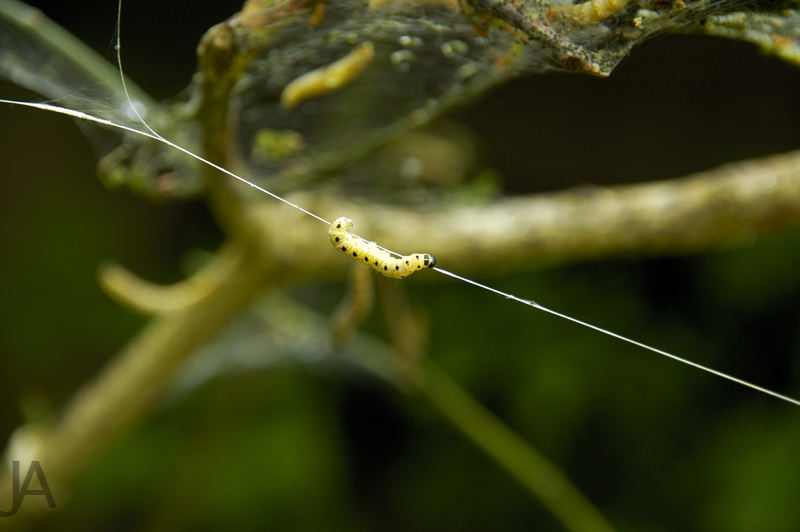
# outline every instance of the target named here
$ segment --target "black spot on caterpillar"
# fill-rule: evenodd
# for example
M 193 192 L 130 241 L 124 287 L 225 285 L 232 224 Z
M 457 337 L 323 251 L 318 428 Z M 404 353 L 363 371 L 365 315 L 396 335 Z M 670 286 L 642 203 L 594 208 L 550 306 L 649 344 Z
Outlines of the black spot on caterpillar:
M 329 229 L 329 235 L 331 242 L 336 249 L 354 259 L 368 263 L 375 270 L 386 276 L 394 278 L 404 278 L 421 269 L 435 267 L 436 261 L 433 256 L 423 253 L 416 253 L 399 258 L 395 258 L 376 244 L 365 240 L 350 233 L 350 229 L 353 225 L 353 221 L 346 217 L 340 217 L 333 222 Z

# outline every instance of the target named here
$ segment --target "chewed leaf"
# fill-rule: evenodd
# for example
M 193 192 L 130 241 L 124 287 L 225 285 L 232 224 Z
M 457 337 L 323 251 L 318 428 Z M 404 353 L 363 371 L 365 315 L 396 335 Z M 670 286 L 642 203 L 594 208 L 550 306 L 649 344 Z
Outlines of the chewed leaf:
M 465 104 L 514 76 L 551 71 L 572 71 L 607 76 L 632 47 L 658 32 L 700 31 L 754 41 L 768 51 L 797 62 L 799 56 L 797 10 L 759 14 L 759 5 L 751 4 L 753 14 L 724 14 L 735 7 L 731 1 L 574 0 L 525 1 L 495 0 L 337 0 L 326 3 L 309 0 L 249 0 L 238 14 L 208 30 L 198 47 L 199 71 L 184 94 L 188 101 L 164 112 L 137 91 L 131 90 L 147 119 L 166 137 L 197 150 L 200 146 L 215 160 L 242 163 L 250 177 L 264 181 L 277 192 L 308 187 L 310 182 L 334 175 L 346 182 L 365 182 L 365 170 L 354 164 L 395 138 L 432 121 L 454 106 Z M 51 97 L 70 96 L 59 103 L 130 125 L 132 117 L 120 93 L 107 81 L 115 76 L 80 73 L 58 43 L 71 38 L 62 31 L 56 41 L 22 29 L 25 22 L 14 18 L 15 2 L 0 3 L 0 72 Z M 181 157 L 150 141 L 125 139 L 125 145 L 105 158 L 100 170 L 107 183 L 159 197 L 180 197 L 202 191 L 205 177 Z M 409 186 L 395 176 L 368 172 L 370 181 L 380 188 Z M 99 59 L 97 71 L 115 68 Z M 82 92 L 81 87 L 100 87 L 97 91 Z M 108 155 L 108 143 L 97 151 Z M 42 33 L 58 35 L 52 28 Z
M 409 130 L 428 123 L 456 105 L 461 105 L 514 76 L 557 70 L 607 75 L 634 45 L 658 32 L 693 23 L 720 5 L 703 1 L 664 3 L 593 0 L 583 3 L 555 0 L 544 6 L 540 3 L 479 0 L 458 3 L 441 0 L 387 0 L 368 2 L 340 0 L 327 4 L 323 16 L 313 2 L 248 3 L 248 9 L 207 33 L 200 48 L 201 79 L 195 87 L 205 105 L 225 104 L 228 113 L 226 121 L 208 127 L 218 131 L 231 126 L 233 158 L 249 162 L 250 175 L 267 177 L 270 186 L 284 191 L 305 186 L 334 172 L 340 178 L 358 170 L 352 165 L 371 151 Z M 261 148 L 267 138 L 270 142 L 266 151 Z

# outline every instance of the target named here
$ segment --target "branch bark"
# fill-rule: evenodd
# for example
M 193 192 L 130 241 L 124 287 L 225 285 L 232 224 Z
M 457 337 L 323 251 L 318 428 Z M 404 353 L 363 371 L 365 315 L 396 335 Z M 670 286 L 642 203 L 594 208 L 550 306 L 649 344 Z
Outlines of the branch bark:
M 752 242 L 759 235 L 800 223 L 800 150 L 760 159 L 734 163 L 674 180 L 612 187 L 583 187 L 550 194 L 529 195 L 501 200 L 486 206 L 458 206 L 427 212 L 383 205 L 362 205 L 340 198 L 322 199 L 299 195 L 291 198 L 331 220 L 346 214 L 356 222 L 355 233 L 401 253 L 428 251 L 437 257 L 437 264 L 465 275 L 488 275 L 508 273 L 602 257 L 685 254 Z M 261 249 L 271 257 L 280 256 L 294 278 L 340 277 L 348 262 L 330 251 L 322 224 L 301 214 L 265 201 L 249 207 L 252 222 L 258 223 L 263 241 Z

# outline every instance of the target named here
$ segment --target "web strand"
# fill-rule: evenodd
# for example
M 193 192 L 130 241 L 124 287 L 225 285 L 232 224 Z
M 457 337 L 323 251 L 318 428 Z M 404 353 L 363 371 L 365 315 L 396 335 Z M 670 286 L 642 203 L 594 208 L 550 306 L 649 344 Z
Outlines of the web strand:
M 150 133 L 148 136 L 184 153 L 209 166 L 261 192 L 298 210 L 330 226 L 331 222 L 300 206 L 224 168 L 165 138 L 154 130 L 140 113 L 136 104 L 131 98 L 127 87 L 126 78 L 124 74 L 121 52 L 121 30 L 122 0 L 119 0 L 118 5 L 116 29 L 116 39 L 115 48 L 117 64 L 122 88 L 125 98 L 137 118 L 147 129 Z
M 116 39 L 114 48 L 121 85 L 125 98 L 132 111 L 141 123 L 146 127 L 148 131 L 158 139 L 162 141 L 167 141 L 163 137 L 154 130 L 140 113 L 136 104 L 130 96 L 127 85 L 122 64 L 121 51 L 121 28 L 122 6 L 122 0 L 118 0 L 117 18 L 115 30 Z
M 559 312 L 534 302 L 489 286 L 438 267 L 432 269 L 441 274 L 472 285 L 510 300 L 542 311 L 671 359 L 727 380 L 795 405 L 800 406 L 800 401 L 744 380 L 668 352 Z M 122 130 L 161 142 L 263 193 L 328 225 L 332 224 L 328 220 L 220 166 L 161 136 L 148 126 L 150 132 L 144 131 L 79 111 L 53 105 L 42 103 L 0 99 L 0 103 L 4 103 L 33 108 L 66 115 L 75 118 Z M 384 247 L 377 246 L 398 257 L 403 255 Z
M 162 143 L 187 155 L 249 186 L 330 226 L 330 221 L 248 180 L 221 166 L 216 164 L 173 142 L 155 133 L 151 133 L 105 119 L 86 113 L 58 106 L 42 103 L 0 99 L 0 103 L 4 103 L 34 108 L 66 115 L 75 118 L 103 125 L 143 136 Z
M 42 103 L 0 99 L 1 103 L 33 108 L 56 113 L 114 128 L 155 140 L 183 153 L 220 172 L 327 225 L 332 224 L 328 220 L 242 177 L 163 137 L 153 129 L 139 112 L 128 91 L 122 66 L 120 37 L 121 15 L 121 0 L 120 0 L 117 16 L 117 38 L 115 48 L 122 86 L 125 97 L 133 112 L 147 131 L 142 130 L 68 108 Z M 668 358 L 797 406 L 800 406 L 800 400 L 781 394 L 744 380 L 651 346 L 551 309 L 537 303 L 500 290 L 459 275 L 439 267 L 434 267 L 434 271 L 524 305 L 547 313 Z M 403 255 L 378 245 L 382 249 L 398 257 Z
M 475 286 L 514 301 L 537 309 L 563 319 L 631 344 L 711 374 L 795 405 L 800 406 L 800 401 L 736 377 L 692 361 L 671 353 L 638 341 L 554 310 L 539 304 L 499 290 L 435 266 L 434 270 L 442 274 Z

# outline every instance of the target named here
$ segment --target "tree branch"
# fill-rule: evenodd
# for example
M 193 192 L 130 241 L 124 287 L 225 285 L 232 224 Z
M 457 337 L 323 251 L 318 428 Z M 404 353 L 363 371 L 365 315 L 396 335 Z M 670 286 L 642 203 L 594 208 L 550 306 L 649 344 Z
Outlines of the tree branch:
M 227 274 L 207 296 L 200 299 L 192 306 L 161 314 L 147 325 L 110 363 L 98 377 L 76 394 L 56 423 L 40 435 L 41 443 L 35 455 L 40 460 L 56 498 L 72 477 L 106 445 L 130 428 L 146 414 L 155 399 L 173 376 L 175 369 L 198 347 L 206 343 L 260 288 L 266 273 L 262 264 L 256 261 L 246 248 L 233 246 L 230 252 L 235 256 L 235 267 L 223 267 Z M 11 483 L 9 478 L 0 478 L 0 500 L 10 500 L 8 490 Z M 231 261 L 230 253 L 226 253 L 223 257 L 215 260 Z
M 428 251 L 436 256 L 438 264 L 466 275 L 510 273 L 543 266 L 611 256 L 638 256 L 689 253 L 750 242 L 760 234 L 795 225 L 800 221 L 800 151 L 727 165 L 674 180 L 610 187 L 583 187 L 550 194 L 529 195 L 502 200 L 486 206 L 455 206 L 430 213 L 383 205 L 359 205 L 341 198 L 323 200 L 309 196 L 294 195 L 293 199 L 330 219 L 345 215 L 355 219 L 357 234 L 401 253 Z M 271 257 L 280 256 L 294 278 L 340 277 L 348 262 L 331 251 L 320 222 L 265 201 L 250 207 L 252 221 L 258 223 L 264 242 L 261 249 Z M 269 243 L 279 241 L 278 247 Z
M 210 297 L 229 276 L 231 272 L 240 267 L 239 258 L 242 250 L 235 246 L 223 246 L 216 256 L 201 269 L 189 278 L 167 286 L 154 283 L 137 276 L 119 264 L 113 262 L 102 265 L 98 272 L 99 282 L 106 293 L 116 301 L 134 312 L 148 316 L 157 314 L 173 312 L 195 306 L 203 299 Z

